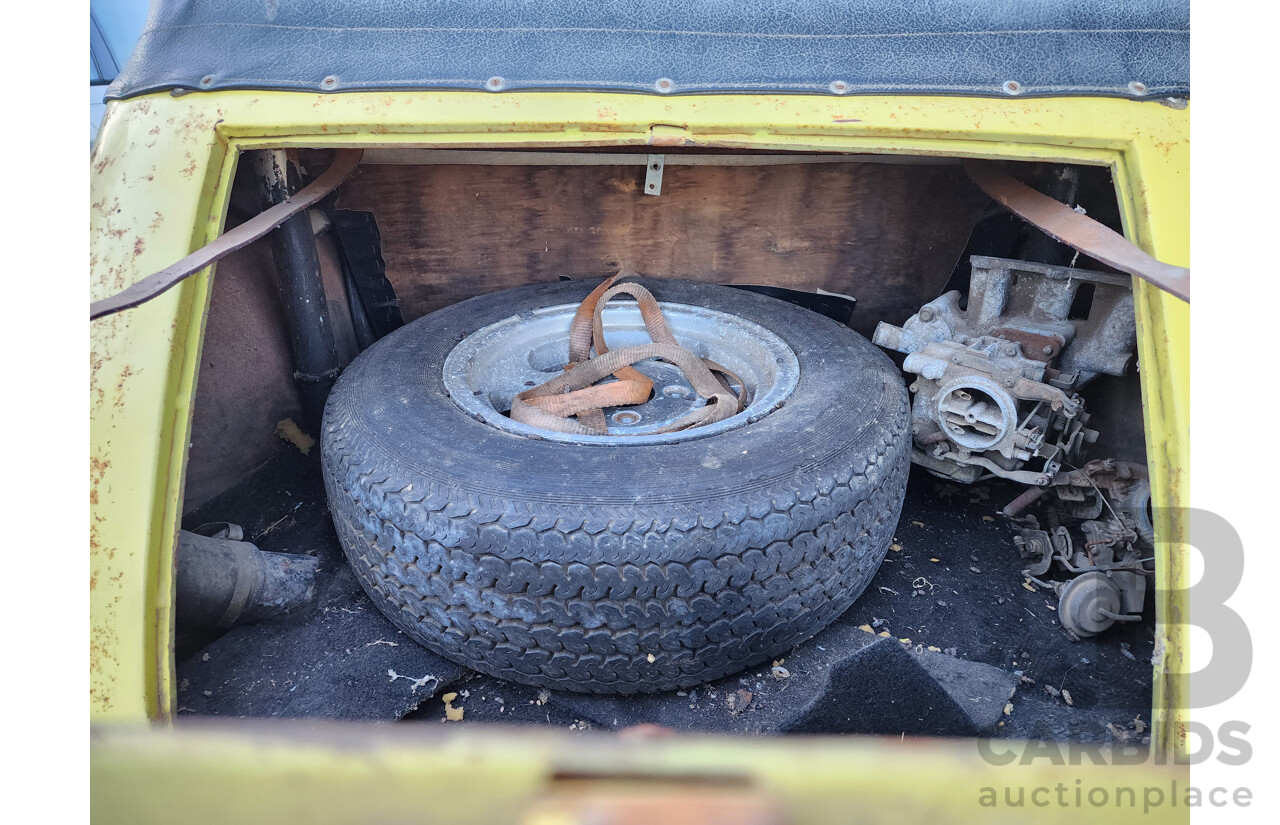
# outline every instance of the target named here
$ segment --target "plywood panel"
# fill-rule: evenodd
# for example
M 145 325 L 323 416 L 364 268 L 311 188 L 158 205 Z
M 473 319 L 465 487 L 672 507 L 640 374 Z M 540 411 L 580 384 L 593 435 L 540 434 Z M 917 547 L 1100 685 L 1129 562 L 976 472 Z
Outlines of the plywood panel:
M 382 235 L 387 274 L 399 294 L 406 321 L 468 297 L 534 282 L 597 277 L 628 269 L 647 275 L 730 283 L 761 283 L 850 294 L 860 301 L 853 325 L 868 336 L 879 319 L 899 323 L 942 289 L 987 201 L 956 166 L 842 163 L 737 167 L 667 166 L 660 197 L 642 194 L 643 166 L 486 166 L 444 165 L 362 166 L 340 191 L 339 206 L 375 212 Z

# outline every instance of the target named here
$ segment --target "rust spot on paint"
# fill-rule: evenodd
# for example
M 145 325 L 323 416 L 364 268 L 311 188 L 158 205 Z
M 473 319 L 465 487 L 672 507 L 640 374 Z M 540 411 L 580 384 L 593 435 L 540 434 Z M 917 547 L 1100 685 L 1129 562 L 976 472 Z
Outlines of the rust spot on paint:
M 133 249 L 133 254 L 137 256 L 141 255 L 145 249 L 145 241 L 140 237 L 136 237 Z
M 111 465 L 109 460 L 101 459 L 95 456 L 91 456 L 90 460 L 91 466 L 91 478 L 95 488 L 102 480 Z
M 116 393 L 116 398 L 113 406 L 118 407 L 123 407 L 125 392 L 124 386 L 127 380 L 135 374 L 131 366 L 126 365 L 121 371 L 119 380 L 116 385 L 115 389 Z

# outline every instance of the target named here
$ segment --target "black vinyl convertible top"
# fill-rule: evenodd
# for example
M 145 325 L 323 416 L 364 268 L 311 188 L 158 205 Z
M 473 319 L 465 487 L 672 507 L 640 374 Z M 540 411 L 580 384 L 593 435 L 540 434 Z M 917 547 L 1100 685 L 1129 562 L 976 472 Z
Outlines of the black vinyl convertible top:
M 108 91 L 108 100 L 164 90 L 248 89 L 335 92 L 363 90 L 580 90 L 649 93 L 935 94 L 997 96 L 1096 95 L 1146 97 L 1189 96 L 1189 0 L 617 0 L 154 0 L 148 23 L 127 66 Z

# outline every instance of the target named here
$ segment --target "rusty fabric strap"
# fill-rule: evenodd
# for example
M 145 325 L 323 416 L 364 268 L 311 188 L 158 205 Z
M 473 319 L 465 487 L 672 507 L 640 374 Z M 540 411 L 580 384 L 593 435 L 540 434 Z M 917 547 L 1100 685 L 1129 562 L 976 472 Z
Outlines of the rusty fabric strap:
M 580 305 L 571 324 L 569 361 L 561 375 L 514 397 L 510 414 L 514 420 L 544 429 L 583 435 L 609 435 L 602 408 L 606 406 L 623 406 L 648 402 L 653 382 L 631 365 L 642 360 L 658 357 L 679 367 L 693 388 L 707 402 L 656 432 L 674 432 L 724 420 L 740 411 L 745 403 L 745 386 L 736 375 L 713 361 L 703 359 L 678 344 L 654 296 L 639 284 L 613 285 L 625 275 L 618 274 L 603 281 Z M 635 297 L 652 343 L 610 351 L 605 343 L 602 318 L 604 306 L 616 295 L 624 293 Z M 596 384 L 612 374 L 618 381 Z M 735 397 L 729 382 L 735 383 L 741 388 Z M 589 357 L 593 344 L 598 356 Z
M 117 294 L 92 303 L 89 316 L 92 320 L 137 306 L 161 294 L 190 276 L 229 254 L 268 234 L 289 218 L 316 203 L 339 186 L 357 166 L 363 153 L 362 149 L 343 149 L 337 151 L 333 161 L 326 171 L 302 190 L 231 230 L 172 265 L 137 282 Z
M 986 194 L 1050 236 L 1099 261 L 1137 277 L 1189 303 L 1189 269 L 1159 262 L 1123 236 L 1068 206 L 1023 184 L 992 162 L 968 159 L 963 162 L 966 172 Z

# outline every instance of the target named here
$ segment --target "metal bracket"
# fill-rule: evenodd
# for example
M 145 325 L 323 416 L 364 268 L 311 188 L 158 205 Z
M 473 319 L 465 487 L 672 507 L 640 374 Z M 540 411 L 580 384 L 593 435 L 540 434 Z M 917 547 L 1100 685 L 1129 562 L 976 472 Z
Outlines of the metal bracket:
M 644 190 L 645 194 L 657 196 L 661 194 L 662 186 L 663 171 L 665 164 L 665 154 L 649 154 L 646 169 L 646 178 Z

